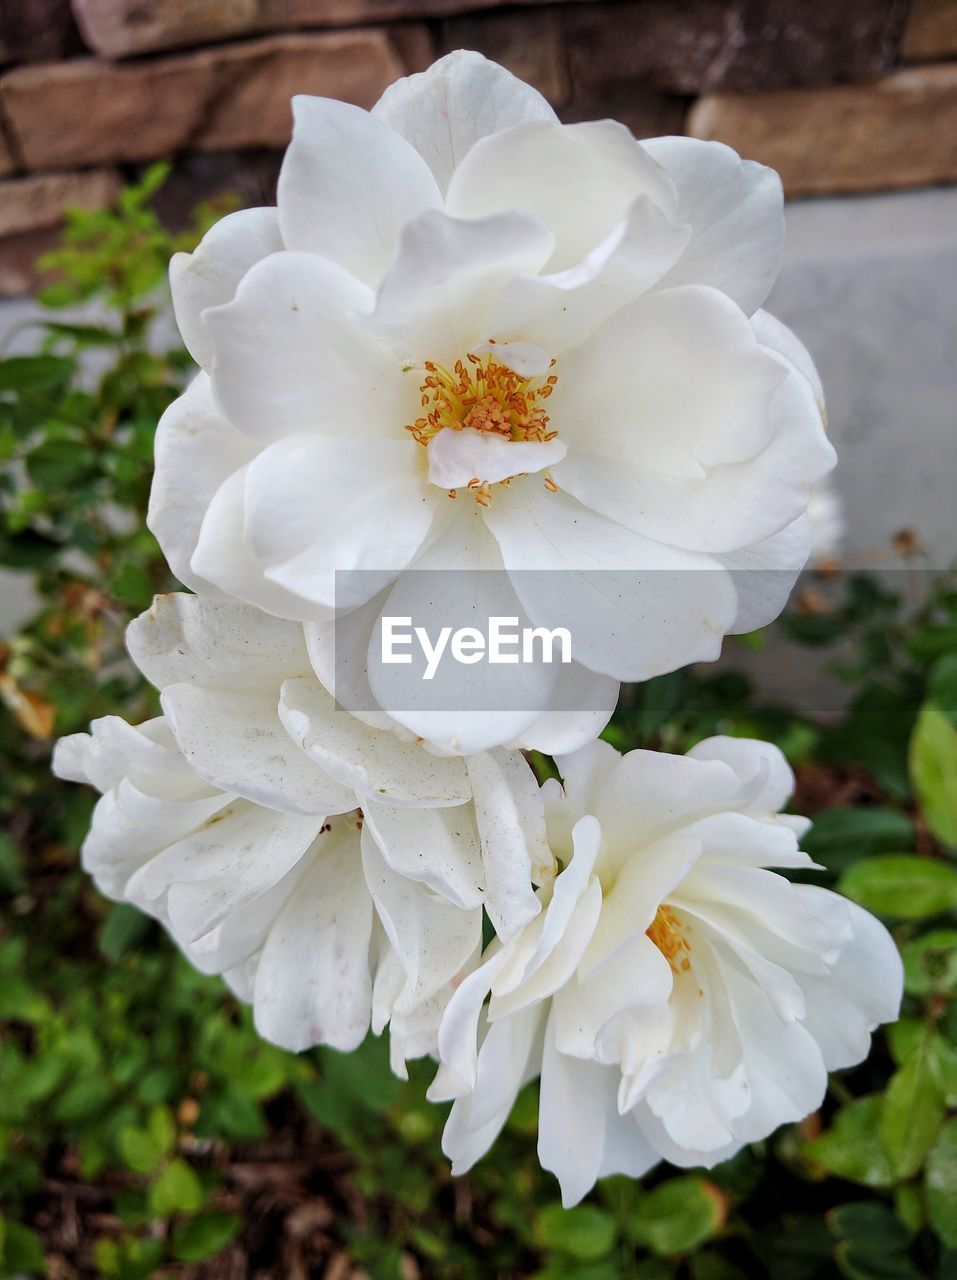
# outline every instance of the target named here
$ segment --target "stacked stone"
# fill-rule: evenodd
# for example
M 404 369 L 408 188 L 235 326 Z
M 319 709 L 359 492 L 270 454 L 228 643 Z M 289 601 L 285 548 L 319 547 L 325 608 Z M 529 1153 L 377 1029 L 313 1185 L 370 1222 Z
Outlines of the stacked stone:
M 176 159 L 184 201 L 227 189 L 255 204 L 270 200 L 278 155 L 290 136 L 289 98 L 299 91 L 370 106 L 390 82 L 458 46 L 479 49 L 540 89 L 566 121 L 612 116 L 626 121 L 638 136 L 679 132 L 726 141 L 743 154 L 779 169 L 790 195 L 881 189 L 957 180 L 957 0 L 758 0 L 598 0 L 513 4 L 508 0 L 4 0 L 0 44 L 0 295 L 33 288 L 32 260 L 51 243 L 68 206 L 107 204 L 132 168 L 163 156 Z

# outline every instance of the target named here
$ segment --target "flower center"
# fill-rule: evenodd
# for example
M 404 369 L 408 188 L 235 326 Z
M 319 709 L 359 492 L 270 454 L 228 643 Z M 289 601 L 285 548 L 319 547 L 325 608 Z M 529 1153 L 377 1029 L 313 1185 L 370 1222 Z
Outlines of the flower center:
M 678 916 L 666 906 L 662 905 L 658 909 L 654 920 L 645 933 L 665 957 L 675 973 L 686 972 L 691 968 L 690 955 L 691 949 L 684 926 Z
M 543 443 L 555 440 L 558 432 L 549 428 L 549 417 L 544 406 L 558 380 L 557 375 L 526 377 L 496 360 L 491 352 L 481 356 L 470 352 L 464 360 L 457 361 L 452 371 L 432 361 L 425 361 L 425 377 L 420 387 L 423 415 L 405 427 L 417 442 L 427 447 L 442 430 L 478 432 L 481 437 L 495 438 L 504 443 Z M 487 506 L 491 503 L 491 482 L 508 483 L 508 478 L 492 482 L 476 475 L 466 482 L 480 505 Z M 546 474 L 545 485 L 554 491 L 554 484 Z M 456 488 L 449 488 L 449 496 L 455 498 Z

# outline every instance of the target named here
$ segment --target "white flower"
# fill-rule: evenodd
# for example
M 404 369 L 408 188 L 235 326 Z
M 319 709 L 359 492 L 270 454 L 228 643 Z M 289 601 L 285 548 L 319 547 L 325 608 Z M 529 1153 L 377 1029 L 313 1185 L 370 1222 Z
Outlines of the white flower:
M 370 1024 L 378 1031 L 391 1018 L 394 1063 L 433 1049 L 438 1018 L 454 979 L 475 962 L 480 948 L 483 904 L 500 933 L 509 937 L 541 909 L 530 883 L 552 874 L 540 796 L 531 770 L 520 754 L 500 751 L 466 759 L 437 757 L 420 746 L 368 727 L 337 707 L 311 674 L 300 627 L 244 606 L 179 594 L 160 598 L 128 631 L 128 648 L 143 672 L 162 692 L 163 717 L 136 728 L 111 716 L 58 744 L 53 767 L 59 776 L 90 783 L 103 792 L 83 849 L 83 863 L 106 895 L 131 902 L 164 922 L 187 956 L 204 972 L 223 973 L 240 996 L 253 1004 L 257 1027 L 266 1038 L 295 1050 L 320 1041 L 346 1050 L 359 1044 Z
M 807 496 L 834 460 L 815 398 L 811 360 L 793 335 L 759 308 L 778 270 L 784 225 L 777 175 L 716 143 L 669 137 L 641 143 L 611 120 L 563 127 L 540 95 L 476 53 L 458 53 L 391 87 L 371 113 L 324 98 L 296 98 L 294 133 L 279 181 L 278 208 L 235 213 L 214 227 L 194 254 L 173 260 L 172 279 L 178 324 L 203 371 L 160 423 L 150 522 L 179 578 L 199 591 L 228 593 L 279 616 L 315 623 L 384 591 L 374 611 L 389 612 L 389 584 L 409 566 L 459 573 L 465 600 L 476 590 L 471 570 L 499 568 L 510 574 L 516 608 L 540 625 L 575 625 L 576 672 L 578 706 L 613 700 L 617 679 L 637 680 L 718 654 L 724 633 L 754 629 L 776 615 L 809 551 Z M 535 717 L 496 714 L 470 745 L 519 739 Z M 596 731 L 583 724 L 573 745 L 565 719 L 553 750 L 579 745 Z M 335 572 L 369 571 L 337 599 Z
M 598 1177 L 617 1172 L 638 1176 L 662 1158 L 682 1167 L 713 1164 L 814 1110 L 824 1097 L 827 1071 L 855 1064 L 867 1055 L 871 1030 L 897 1016 L 903 981 L 898 952 L 882 924 L 853 904 L 819 887 L 793 883 L 767 869 L 813 866 L 797 845 L 807 821 L 778 813 L 794 783 L 778 749 L 757 742 L 713 737 L 682 758 L 637 750 L 622 757 L 602 742 L 559 762 L 565 784 L 546 783 L 550 840 L 565 869 L 540 892 L 545 910 L 505 945 L 491 944 L 483 964 L 463 981 L 448 1005 L 438 1037 L 442 1065 L 429 1096 L 456 1099 L 443 1138 L 455 1172 L 467 1170 L 493 1143 L 523 1083 L 541 1074 L 538 1150 L 542 1165 L 559 1176 L 565 1204 L 577 1203 Z
M 829 477 L 821 482 L 812 493 L 808 509 L 812 535 L 812 546 L 810 560 L 812 565 L 831 563 L 840 555 L 846 532 L 844 506 L 840 493 Z

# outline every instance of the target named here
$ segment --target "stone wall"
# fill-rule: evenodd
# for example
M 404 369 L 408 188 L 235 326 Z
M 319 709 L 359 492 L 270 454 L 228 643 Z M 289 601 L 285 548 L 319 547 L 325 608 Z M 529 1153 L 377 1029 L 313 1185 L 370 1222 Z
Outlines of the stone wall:
M 638 136 L 676 131 L 721 140 L 781 170 L 789 195 L 874 190 L 957 180 L 957 0 L 676 0 L 389 0 L 3 0 L 0 21 L 0 295 L 27 292 L 33 287 L 32 261 L 53 239 L 66 207 L 106 203 L 138 166 L 162 156 L 177 162 L 163 201 L 172 220 L 202 196 L 229 189 L 251 204 L 269 200 L 290 125 L 289 98 L 296 92 L 322 94 L 370 107 L 389 82 L 457 46 L 479 49 L 539 87 L 567 122 L 610 115 L 626 121 Z

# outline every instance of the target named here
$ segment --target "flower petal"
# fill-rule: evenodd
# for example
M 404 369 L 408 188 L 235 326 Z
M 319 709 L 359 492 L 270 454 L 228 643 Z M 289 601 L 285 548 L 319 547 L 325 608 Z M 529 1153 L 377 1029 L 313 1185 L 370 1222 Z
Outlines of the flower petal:
M 385 862 L 396 874 L 421 883 L 438 895 L 462 909 L 469 910 L 482 905 L 484 900 L 485 880 L 478 834 L 471 806 L 466 805 L 441 808 L 407 808 L 383 805 L 364 795 L 363 804 L 365 824 L 375 841 Z
M 901 958 L 892 938 L 881 923 L 854 903 L 847 902 L 853 935 L 826 977 L 801 974 L 798 979 L 807 997 L 807 1011 L 804 1024 L 820 1046 L 828 1071 L 854 1066 L 868 1055 L 871 1034 L 878 1025 L 896 1020 L 900 1012 L 903 978 Z M 797 890 L 800 896 L 813 901 L 829 892 L 818 887 L 801 885 Z
M 524 965 L 522 972 L 523 981 L 530 978 L 563 942 L 573 914 L 589 886 L 601 843 L 601 830 L 598 821 L 591 815 L 583 815 L 572 830 L 573 856 L 562 872 L 554 879 L 551 897 L 543 917 L 541 930 L 534 950 Z
M 318 834 L 322 818 L 276 813 L 237 799 L 209 821 L 184 838 L 169 844 L 135 876 L 129 888 L 132 899 L 149 902 L 167 898 L 171 931 L 192 960 L 197 943 L 203 952 L 202 965 L 205 972 L 220 971 L 236 962 L 236 955 L 216 956 L 212 947 L 202 947 L 202 941 L 228 919 L 279 883 L 305 855 Z
M 537 91 L 497 64 L 472 51 L 457 50 L 436 61 L 427 71 L 400 79 L 389 87 L 372 111 L 373 116 L 387 124 L 414 146 L 427 162 L 443 193 L 454 170 L 480 138 L 528 120 L 556 120 L 554 111 Z
M 770 537 L 741 550 L 722 554 L 716 558 L 731 572 L 739 602 L 738 613 L 731 634 L 746 634 L 764 627 L 778 617 L 786 605 L 794 585 L 811 552 L 812 540 L 812 523 L 806 513 Z
M 544 814 L 530 767 L 517 752 L 494 751 L 466 757 L 465 764 L 471 786 L 483 855 L 487 886 L 486 909 L 499 937 L 505 942 L 541 910 L 540 902 L 532 890 L 532 879 L 542 877 L 554 861 L 545 839 Z
M 402 226 L 425 209 L 441 207 L 441 195 L 428 166 L 412 145 L 376 117 L 356 106 L 330 99 L 300 95 L 293 98 L 293 136 L 281 167 L 277 195 L 280 225 L 286 246 L 330 258 L 370 285 L 376 285 L 391 258 Z
M 712 559 L 652 542 L 585 507 L 563 492 L 550 493 L 533 478 L 515 482 L 485 513 L 486 522 L 497 539 L 520 600 L 535 624 L 548 627 L 565 626 L 572 634 L 572 657 L 592 670 L 618 680 L 644 680 L 695 661 L 714 660 L 720 651 L 721 637 L 733 623 L 739 606 L 730 575 Z
M 702 761 L 716 761 L 727 765 L 734 773 L 748 794 L 737 797 L 736 805 L 743 805 L 744 811 L 766 817 L 776 814 L 787 803 L 794 791 L 795 781 L 793 771 L 779 748 L 772 744 L 753 739 L 717 735 L 697 742 L 687 753 L 687 758 Z
M 241 210 L 228 215 L 213 225 L 192 253 L 175 253 L 170 263 L 170 282 L 175 318 L 185 345 L 198 364 L 208 369 L 214 352 L 201 315 L 205 310 L 231 301 L 242 278 L 256 262 L 284 248 L 276 208 L 267 207 Z
M 687 757 L 636 749 L 617 759 L 591 761 L 594 767 L 585 774 L 575 758 L 558 760 L 559 770 L 568 775 L 566 785 L 571 804 L 579 804 L 583 792 L 590 800 L 588 811 L 595 813 L 602 825 L 607 850 L 619 861 L 631 856 L 637 846 L 643 848 L 683 830 L 698 817 L 733 806 L 741 794 L 741 780 L 731 765 L 718 758 L 712 761 L 705 754 L 690 767 Z
M 228 478 L 215 494 L 202 520 L 196 546 L 190 563 L 193 574 L 213 584 L 222 593 L 280 618 L 301 620 L 316 611 L 316 607 L 264 577 L 262 567 L 251 554 L 245 542 L 245 492 L 248 464 Z
M 756 450 L 752 456 L 704 467 L 695 475 L 696 447 L 689 445 L 683 474 L 679 474 L 680 459 L 666 450 L 659 461 L 652 453 L 645 462 L 612 457 L 608 443 L 598 439 L 581 447 L 572 441 L 567 459 L 555 468 L 554 480 L 585 503 L 642 534 L 680 547 L 736 555 L 751 547 L 766 559 L 765 583 L 748 613 L 758 616 L 757 603 L 765 596 L 764 610 L 788 588 L 788 573 L 796 574 L 807 558 L 800 526 L 775 544 L 769 539 L 806 513 L 813 489 L 834 465 L 835 454 L 826 436 L 811 384 L 800 374 L 790 370 L 773 391 L 763 410 L 753 399 L 740 405 L 741 414 L 751 414 Z M 743 555 L 740 569 L 762 564 Z M 767 439 L 759 441 L 763 411 Z M 716 435 L 723 429 L 717 418 L 711 423 Z M 725 411 L 733 412 L 729 399 Z
M 455 217 L 475 218 L 506 210 L 522 210 L 538 218 L 555 233 L 556 248 L 546 268 L 553 273 L 577 265 L 624 218 L 633 201 L 644 194 L 663 209 L 674 205 L 674 192 L 669 178 L 638 144 L 625 126 L 607 120 L 567 126 L 541 121 L 520 124 L 478 141 L 459 165 L 450 182 L 446 200 L 447 211 Z
M 269 808 L 285 812 L 324 815 L 347 812 L 356 806 L 355 792 L 337 782 L 304 753 L 287 735 L 277 713 L 278 689 L 271 695 L 248 695 L 229 690 L 206 689 L 188 684 L 168 685 L 162 696 L 162 706 L 175 736 L 188 762 L 202 778 L 223 790 L 236 793 Z
M 561 938 L 561 945 L 552 949 L 534 972 L 512 989 L 498 994 L 494 986 L 489 1008 L 489 1021 L 509 1017 L 550 997 L 571 981 L 593 934 L 600 916 L 602 900 L 601 886 L 596 876 L 592 876 L 582 894 L 575 904 Z M 545 932 L 546 920 L 540 932 Z
M 363 871 L 381 923 L 402 964 L 410 989 L 410 998 L 416 1002 L 430 998 L 460 973 L 481 946 L 482 934 L 481 907 L 465 910 L 434 895 L 423 885 L 398 874 L 389 867 L 371 834 L 363 825 L 361 842 Z
M 459 759 L 434 756 L 417 744 L 404 743 L 390 733 L 372 729 L 338 707 L 330 695 L 313 679 L 294 679 L 284 682 L 278 714 L 294 742 L 327 773 L 345 786 L 382 803 L 423 807 L 465 804 L 472 796 L 464 763 Z
M 435 210 L 423 214 L 403 228 L 396 255 L 379 289 L 373 314 L 362 322 L 365 329 L 390 346 L 403 363 L 420 365 L 427 360 L 450 368 L 480 346 L 489 333 L 488 316 L 505 283 L 518 272 L 537 272 L 553 253 L 554 238 L 541 221 L 527 214 L 509 211 L 471 220 L 458 220 Z
M 389 587 L 359 607 L 334 617 L 305 624 L 304 631 L 312 668 L 323 687 L 334 697 L 339 705 L 373 728 L 390 729 L 405 740 L 411 741 L 416 735 L 398 724 L 388 713 L 379 708 L 369 682 L 367 655 L 373 631 L 389 595 Z
M 784 1023 L 780 1020 L 766 996 L 750 979 L 728 966 L 723 966 L 722 972 L 728 987 L 741 1036 L 751 1104 L 747 1111 L 732 1124 L 736 1139 L 748 1142 L 759 1141 L 781 1125 L 801 1120 L 819 1107 L 825 1095 L 827 1076 L 820 1049 L 810 1032 L 799 1022 Z
M 372 900 L 365 883 L 356 833 L 349 835 L 342 824 L 322 837 L 314 861 L 274 922 L 262 950 L 254 982 L 255 1028 L 264 1038 L 296 1053 L 319 1042 L 348 1053 L 359 1046 L 368 1029 L 371 1012 L 371 979 L 369 957 L 373 915 Z
M 533 663 L 465 665 L 450 657 L 439 664 L 431 681 L 423 680 L 426 666 L 422 645 L 413 645 L 411 664 L 401 665 L 385 661 L 378 627 L 370 632 L 365 658 L 372 697 L 402 726 L 446 754 L 472 755 L 518 740 L 550 704 L 562 664 L 537 660 Z M 516 619 L 517 628 L 528 622 L 508 575 L 504 574 L 498 545 L 485 526 L 479 506 L 464 496 L 462 500 L 440 502 L 428 541 L 408 572 L 400 575 L 381 607 L 381 615 L 413 619 L 435 643 L 442 627 L 458 620 L 458 625 L 477 624 L 484 631 L 490 618 Z
M 543 1168 L 555 1174 L 560 1183 L 563 1207 L 569 1208 L 578 1203 L 593 1186 L 603 1162 L 606 1126 L 609 1112 L 607 1093 L 615 1088 L 614 1074 L 605 1067 L 560 1053 L 556 1048 L 554 1027 L 551 1019 L 546 1029 L 542 1060 L 539 1117 L 538 1155 Z
M 92 721 L 89 733 L 76 733 L 60 739 L 53 749 L 52 771 L 58 778 L 91 785 L 105 793 L 127 777 L 142 789 L 171 797 L 189 794 L 197 781 L 183 760 L 161 716 L 134 727 L 117 716 L 105 716 Z
M 198 827 L 213 820 L 234 798 L 204 789 L 206 793 L 184 798 L 152 795 L 125 778 L 103 796 L 94 810 L 90 830 L 82 846 L 82 865 L 106 895 L 115 899 L 129 898 L 151 915 L 165 920 L 165 903 L 136 896 L 129 883 L 155 854 L 166 846 L 188 836 Z
M 479 1080 L 474 1093 L 458 1099 L 453 1106 L 443 1134 L 442 1149 L 452 1162 L 452 1171 L 455 1176 L 465 1173 L 487 1152 L 505 1124 L 521 1088 L 538 1074 L 540 1069 L 542 1040 L 545 1021 L 542 1008 L 535 1008 L 487 1031 L 482 1046 L 482 1059 Z
M 644 141 L 646 152 L 665 169 L 677 188 L 680 217 L 692 225 L 692 240 L 679 261 L 660 282 L 662 289 L 681 284 L 705 284 L 721 289 L 751 315 L 763 302 L 780 269 L 784 238 L 783 194 L 780 179 L 772 169 L 740 158 L 728 145 L 684 137 L 665 137 Z
M 179 592 L 156 596 L 151 607 L 129 625 L 126 635 L 127 650 L 139 669 L 154 686 L 161 690 L 172 684 L 193 683 L 201 687 L 263 693 L 278 701 L 279 684 L 286 676 L 306 674 L 310 668 L 301 628 L 240 603 L 198 597 Z
M 667 959 L 644 933 L 637 933 L 621 950 L 614 960 L 589 978 L 565 985 L 554 997 L 552 1017 L 556 1046 L 560 1052 L 580 1058 L 594 1058 L 597 1053 L 597 1039 L 602 1029 L 622 1011 L 639 1006 L 666 1003 L 672 991 L 673 975 Z
M 645 195 L 635 198 L 623 219 L 578 266 L 550 275 L 518 275 L 506 285 L 492 312 L 488 327 L 499 342 L 521 336 L 557 355 L 581 344 L 612 314 L 644 293 L 677 261 L 688 242 L 690 229 Z
M 680 479 L 701 480 L 705 468 L 745 462 L 757 456 L 768 443 L 772 434 L 771 399 L 788 374 L 781 362 L 760 346 L 752 327 L 738 307 L 713 288 L 687 287 L 652 293 L 616 313 L 581 346 L 565 354 L 556 369 L 558 380 L 549 404 L 552 425 L 569 447 L 569 461 L 575 453 L 589 454 Z
M 173 572 L 182 583 L 193 590 L 215 595 L 216 587 L 192 571 L 190 562 L 198 541 L 203 518 L 220 485 L 254 456 L 255 446 L 223 417 L 214 401 L 208 376 L 202 372 L 161 416 L 155 437 L 155 469 L 150 494 L 147 523 L 160 545 Z
M 411 440 L 342 439 L 316 435 L 295 435 L 274 443 L 248 465 L 245 484 L 245 540 L 268 580 L 309 602 L 330 610 L 364 602 L 410 563 L 427 536 L 441 494 L 423 483 L 421 447 Z
M 751 317 L 752 324 L 761 344 L 786 361 L 811 384 L 819 408 L 824 412 L 824 393 L 819 374 L 808 350 L 792 331 L 778 319 L 763 309 L 759 309 Z
M 702 861 L 735 865 L 761 866 L 769 868 L 813 869 L 815 865 L 807 854 L 798 849 L 797 834 L 790 824 L 779 816 L 769 819 L 757 818 L 746 813 L 730 811 L 710 815 L 683 827 L 683 837 L 701 840 L 703 846 Z
M 499 1128 L 509 1116 L 521 1087 L 539 1073 L 545 1024 L 544 1010 L 535 1008 L 489 1026 L 479 1052 L 477 1085 L 469 1100 L 471 1104 L 468 1121 L 470 1130 L 483 1129 L 497 1120 Z
M 212 377 L 215 398 L 229 421 L 263 445 L 289 434 L 310 430 L 336 436 L 393 436 L 415 415 L 416 387 L 403 379 L 397 362 L 358 325 L 359 316 L 372 310 L 373 293 L 336 263 L 303 252 L 282 252 L 260 261 L 244 277 L 233 301 L 203 313 L 215 352 Z
M 579 662 L 560 665 L 558 679 L 553 690 L 548 709 L 523 731 L 516 745 L 529 750 L 537 750 L 549 755 L 565 754 L 583 747 L 595 740 L 608 723 L 618 703 L 621 683 L 612 678 L 589 670 Z
M 549 840 L 558 857 L 567 862 L 572 852 L 571 832 L 579 816 L 590 813 L 600 817 L 596 806 L 600 788 L 606 775 L 610 774 L 622 757 L 620 752 L 608 742 L 600 739 L 589 743 L 567 755 L 559 754 L 555 762 L 562 780 L 561 785 L 554 779 L 547 780 L 542 789 Z
M 433 1101 L 447 1101 L 475 1088 L 477 1079 L 479 1023 L 485 1001 L 495 977 L 505 964 L 507 957 L 502 951 L 492 951 L 478 968 L 464 978 L 450 999 L 441 1023 L 438 1036 L 438 1051 L 442 1069 L 440 1076 L 430 1087 L 428 1097 Z
M 442 428 L 430 441 L 428 447 L 428 476 L 430 483 L 444 489 L 467 488 L 476 480 L 494 484 L 519 474 L 534 473 L 559 463 L 568 450 L 562 441 L 512 441 L 498 435 L 469 428 Z
M 654 920 L 660 904 L 683 879 L 701 855 L 701 841 L 672 834 L 642 847 L 627 860 L 604 894 L 601 919 L 581 960 L 579 972 L 582 980 L 587 980 L 617 959 L 623 949 L 631 945 L 636 936 L 643 936 Z M 612 875 L 606 871 L 606 880 L 612 881 Z

